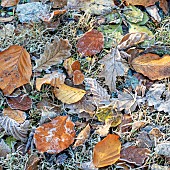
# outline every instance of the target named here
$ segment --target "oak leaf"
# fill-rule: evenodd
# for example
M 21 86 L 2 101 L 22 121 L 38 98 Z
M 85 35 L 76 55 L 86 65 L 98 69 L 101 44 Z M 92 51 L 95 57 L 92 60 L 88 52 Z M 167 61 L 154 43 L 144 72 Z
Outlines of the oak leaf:
M 19 0 L 1 0 L 1 6 L 5 7 L 9 7 L 17 5 L 19 2 Z
M 69 40 L 59 39 L 57 36 L 52 43 L 47 43 L 43 54 L 40 57 L 40 59 L 36 60 L 36 64 L 34 68 L 35 71 L 40 71 L 49 69 L 52 65 L 55 65 L 61 63 L 62 61 L 63 60 L 67 58 L 71 55 L 70 50 L 71 50 L 71 46 L 68 41 Z
M 120 160 L 127 161 L 125 162 L 132 163 L 138 166 L 142 166 L 144 162 L 148 157 L 150 153 L 150 150 L 146 148 L 140 148 L 136 146 L 130 146 L 126 148 L 123 148 L 121 151 L 121 153 Z
M 73 148 L 75 148 L 83 144 L 88 138 L 90 134 L 90 130 L 91 130 L 89 123 L 78 135 L 75 142 L 73 146 Z
M 103 49 L 104 45 L 104 38 L 102 33 L 94 29 L 92 30 L 87 32 L 78 40 L 77 44 L 76 48 L 77 47 L 78 52 L 82 54 L 83 55 L 87 56 L 91 56 L 96 54 L 100 52 Z
M 121 56 L 119 50 L 117 48 L 113 48 L 115 49 L 112 49 L 111 53 L 104 56 L 100 61 L 99 59 L 99 63 L 104 65 L 104 67 L 102 71 L 99 76 L 101 77 L 105 77 L 105 84 L 109 86 L 110 91 L 114 91 L 116 88 L 116 80 L 117 76 L 123 76 L 128 70 L 128 65 L 127 65 L 125 60 L 121 58 Z
M 9 118 L 13 119 L 18 123 L 23 123 L 25 121 L 26 117 L 26 116 L 25 112 L 18 110 L 12 110 L 9 106 L 8 108 L 4 108 L 3 113 L 4 116 L 8 116 Z
M 7 98 L 7 102 L 11 109 L 25 110 L 23 111 L 25 111 L 30 109 L 32 104 L 32 101 L 30 97 L 29 96 L 25 94 L 22 94 L 16 97 L 9 97 Z
M 42 153 L 46 152 L 50 154 L 55 154 L 59 153 L 70 146 L 74 141 L 75 134 L 74 127 L 74 123 L 68 119 L 68 116 L 59 116 L 55 118 L 51 121 L 51 122 L 43 124 L 43 125 L 36 128 L 34 136 L 34 142 L 38 151 Z
M 52 86 L 57 87 L 61 85 L 62 83 L 63 85 L 66 77 L 65 74 L 55 71 L 51 74 L 47 74 L 43 76 L 45 77 L 41 78 L 37 78 L 36 81 L 36 88 L 39 92 L 40 90 L 42 85 L 45 84 L 50 84 Z
M 93 151 L 93 163 L 97 168 L 102 167 L 114 164 L 120 157 L 121 141 L 120 143 L 119 136 L 115 134 L 110 134 L 101 141 L 96 144 Z
M 154 80 L 159 80 L 170 77 L 170 68 L 169 70 L 170 64 L 170 55 L 165 55 L 162 57 L 161 57 L 158 55 L 150 53 L 146 53 L 148 54 L 144 54 L 140 56 L 139 56 L 132 60 L 132 63 L 131 63 L 136 72 L 137 72 L 141 73 L 149 78 L 149 79 Z
M 1 52 L 0 53 L 0 89 L 2 89 L 5 95 L 9 95 L 17 88 L 21 86 L 30 82 L 30 80 L 32 73 L 32 67 L 29 53 L 22 47 L 17 45 L 12 45 L 14 46 L 11 46 L 7 49 Z
M 54 89 L 54 93 L 56 97 L 64 103 L 68 104 L 75 103 L 82 99 L 82 98 L 86 93 L 86 91 L 81 89 L 71 87 L 64 84 L 60 85 L 59 87 Z

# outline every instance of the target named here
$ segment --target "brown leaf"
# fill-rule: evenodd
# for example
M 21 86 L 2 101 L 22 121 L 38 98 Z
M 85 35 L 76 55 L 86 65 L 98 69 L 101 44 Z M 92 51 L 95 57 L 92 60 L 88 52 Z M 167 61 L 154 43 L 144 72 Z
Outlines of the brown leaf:
M 5 7 L 9 7 L 17 5 L 19 2 L 19 0 L 1 0 L 1 6 Z
M 13 16 L 9 16 L 11 17 L 7 17 L 3 18 L 5 17 L 0 17 L 0 22 L 8 22 L 12 21 L 15 17 Z
M 74 85 L 79 85 L 83 83 L 84 79 L 84 74 L 79 70 L 75 70 L 73 73 L 73 81 Z
M 37 170 L 38 168 L 38 164 L 40 160 L 41 159 L 37 156 L 39 155 L 34 154 L 32 155 L 31 155 L 26 163 L 26 167 L 25 170 Z
M 170 68 L 169 70 L 170 64 L 170 57 L 169 55 L 165 55 L 162 57 L 159 56 L 155 54 L 149 53 L 140 56 L 132 60 L 132 65 L 136 72 L 137 72 L 141 73 L 149 78 L 149 79 L 154 80 L 159 80 L 170 77 Z
M 145 160 L 147 159 L 149 154 L 150 154 L 150 150 L 146 148 L 139 148 L 136 146 L 129 146 L 129 147 L 122 149 L 121 152 L 120 160 L 123 160 L 129 163 L 132 163 L 138 166 L 142 166 Z
M 77 60 L 75 61 L 71 64 L 71 67 L 73 71 L 78 70 L 80 70 L 81 69 L 81 65 L 79 61 Z
M 102 167 L 114 164 L 120 157 L 121 141 L 120 143 L 119 136 L 115 134 L 110 134 L 101 141 L 96 144 L 93 151 L 93 162 L 96 167 Z
M 72 67 L 71 67 L 74 62 L 74 59 L 71 57 L 65 60 L 64 61 L 63 65 L 67 72 L 70 78 L 71 76 L 72 78 L 72 74 L 73 72 Z M 80 68 L 80 64 L 79 62 L 79 66 Z
M 45 77 L 41 78 L 37 78 L 36 81 L 36 88 L 39 92 L 40 90 L 42 85 L 45 84 L 50 84 L 51 86 L 58 87 L 62 84 L 64 84 L 65 78 L 66 78 L 65 74 L 55 71 L 51 74 L 47 74 L 43 76 Z
M 36 67 L 35 65 L 34 70 L 39 71 L 45 70 L 49 69 L 52 65 L 55 65 L 61 63 L 62 61 L 63 60 L 67 58 L 71 55 L 70 50 L 71 50 L 71 46 L 68 41 L 69 40 L 58 39 L 60 38 L 56 37 L 53 42 L 54 43 L 47 43 L 43 54 L 40 57 L 40 59 L 36 60 Z
M 99 61 L 100 64 L 104 64 L 104 67 L 102 71 L 99 76 L 101 77 L 105 77 L 105 82 L 108 86 L 110 90 L 110 91 L 114 91 L 116 88 L 116 77 L 119 76 L 123 76 L 128 70 L 128 65 L 127 65 L 125 60 L 121 58 L 121 57 L 120 53 L 118 49 L 114 48 L 115 49 L 112 49 L 111 53 L 105 56 L 100 60 Z
M 14 46 L 11 46 L 7 49 L 1 52 L 0 53 L 0 83 L 0 89 L 2 89 L 5 95 L 9 95 L 10 94 L 17 88 L 21 86 L 30 82 L 30 80 L 32 72 L 32 67 L 29 53 L 22 47 L 17 45 L 12 45 Z
M 16 109 L 25 111 L 31 109 L 32 104 L 32 100 L 31 99 L 28 95 L 22 94 L 16 97 L 7 97 L 7 102 L 11 109 Z
M 46 152 L 50 154 L 55 154 L 59 153 L 69 147 L 74 141 L 75 134 L 74 127 L 74 123 L 69 120 L 68 117 L 69 116 L 58 116 L 50 122 L 48 123 L 43 124 L 43 125 L 36 128 L 34 136 L 34 142 L 38 151 L 43 153 Z
M 94 29 L 92 30 L 87 32 L 79 39 L 76 47 L 77 47 L 78 52 L 82 54 L 84 57 L 84 55 L 86 56 L 90 56 L 94 55 L 98 53 L 103 49 L 104 45 L 104 38 L 102 33 Z
M 164 136 L 165 136 L 165 134 L 161 132 L 158 128 L 153 128 L 149 133 L 150 135 L 155 137 L 156 138 L 160 138 Z
M 87 92 L 81 89 L 71 87 L 64 84 L 63 84 L 57 88 L 54 89 L 54 93 L 56 97 L 64 103 L 68 104 L 75 103 L 82 99 L 82 98 L 86 93 Z
M 51 0 L 49 1 L 53 2 L 53 8 L 62 8 L 67 5 L 67 0 Z
M 127 132 L 129 132 L 132 128 L 132 124 L 131 126 L 132 120 L 132 118 L 130 114 L 128 115 L 129 114 L 124 114 L 122 117 L 122 121 L 120 125 L 120 129 L 122 133 Z
M 25 121 L 26 117 L 26 116 L 25 112 L 18 110 L 12 110 L 9 106 L 8 108 L 4 108 L 3 113 L 4 116 L 8 116 L 9 118 L 13 119 L 18 123 L 23 123 Z
M 131 47 L 140 43 L 143 42 L 143 41 L 148 39 L 148 35 L 145 33 L 129 33 L 125 35 L 122 39 L 117 47 L 119 48 L 117 49 L 122 49 L 120 50 L 125 49 Z
M 73 148 L 75 148 L 81 145 L 89 138 L 90 132 L 91 128 L 90 130 L 90 125 L 88 124 L 78 135 L 75 142 L 73 146 Z
M 133 122 L 132 126 L 132 130 L 133 132 L 136 131 L 141 128 L 145 126 L 147 123 L 146 121 L 137 121 Z

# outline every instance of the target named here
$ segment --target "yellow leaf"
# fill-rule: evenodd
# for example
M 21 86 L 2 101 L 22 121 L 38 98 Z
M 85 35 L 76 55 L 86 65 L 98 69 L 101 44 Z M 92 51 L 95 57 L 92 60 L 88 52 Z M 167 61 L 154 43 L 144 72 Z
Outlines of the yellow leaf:
M 51 86 L 55 86 L 57 87 L 62 84 L 64 83 L 66 76 L 62 73 L 56 72 L 56 71 L 51 74 L 47 74 L 43 76 L 45 77 L 41 78 L 37 78 L 36 81 L 36 88 L 39 92 L 40 90 L 42 85 L 45 84 L 50 84 Z
M 114 164 L 120 157 L 121 141 L 120 143 L 119 136 L 115 134 L 109 134 L 108 136 L 101 141 L 96 144 L 93 151 L 93 164 L 97 167 L 103 167 Z
M 81 89 L 71 87 L 64 84 L 63 84 L 57 88 L 55 88 L 54 93 L 56 97 L 64 103 L 69 104 L 75 103 L 82 99 L 82 98 L 86 93 L 87 92 Z

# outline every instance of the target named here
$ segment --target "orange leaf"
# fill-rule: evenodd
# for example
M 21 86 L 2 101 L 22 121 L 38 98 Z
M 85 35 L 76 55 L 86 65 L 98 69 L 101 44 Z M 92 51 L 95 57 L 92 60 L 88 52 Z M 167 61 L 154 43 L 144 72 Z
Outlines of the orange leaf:
M 83 55 L 87 56 L 91 56 L 98 53 L 103 49 L 104 45 L 104 38 L 102 33 L 94 29 L 92 30 L 87 32 L 79 39 L 77 44 L 78 52 L 82 54 Z
M 6 107 L 3 111 L 3 115 L 6 116 L 7 116 L 12 119 L 13 119 L 18 123 L 23 123 L 25 121 L 26 117 L 26 116 L 25 112 L 18 110 L 12 110 L 9 106 L 7 109 Z
M 80 69 L 81 66 L 79 61 L 77 60 L 75 61 L 71 64 L 71 67 L 73 71 L 77 70 L 81 70 Z
M 141 73 L 149 78 L 149 79 L 154 80 L 161 80 L 161 79 L 170 77 L 170 68 L 169 70 L 170 64 L 170 55 L 164 55 L 163 57 L 159 57 L 158 55 L 150 53 L 148 53 L 140 56 L 132 60 L 132 65 L 136 72 L 137 72 Z
M 96 167 L 102 167 L 114 164 L 120 157 L 121 141 L 120 143 L 119 136 L 115 134 L 110 134 L 101 141 L 96 144 L 93 151 L 93 162 Z
M 46 152 L 50 154 L 55 154 L 59 153 L 70 146 L 74 141 L 75 132 L 74 129 L 74 123 L 69 120 L 68 117 L 69 116 L 59 116 L 55 118 L 51 121 L 51 122 L 43 124 L 44 125 L 40 126 L 35 130 L 34 139 L 35 144 L 38 151 L 43 153 Z
M 1 6 L 5 7 L 9 7 L 14 6 L 18 4 L 19 0 L 1 0 Z
M 0 89 L 2 89 L 5 95 L 9 95 L 10 94 L 17 88 L 21 86 L 30 82 L 30 78 L 32 73 L 32 67 L 29 53 L 22 47 L 17 45 L 12 45 L 14 46 L 11 46 L 7 49 L 1 52 L 0 53 Z
M 74 85 L 79 85 L 83 83 L 84 79 L 84 74 L 79 70 L 75 70 L 73 73 L 73 81 Z
M 68 104 L 75 103 L 82 99 L 82 98 L 86 93 L 87 92 L 81 89 L 71 87 L 64 84 L 63 84 L 57 88 L 55 88 L 54 93 L 56 97 L 64 103 Z

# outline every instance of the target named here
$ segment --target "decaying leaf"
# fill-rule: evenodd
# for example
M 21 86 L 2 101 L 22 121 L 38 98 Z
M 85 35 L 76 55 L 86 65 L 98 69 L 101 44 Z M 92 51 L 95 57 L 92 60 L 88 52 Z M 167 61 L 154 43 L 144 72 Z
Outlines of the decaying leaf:
M 129 113 L 133 112 L 136 108 L 137 104 L 136 100 L 137 94 L 135 94 L 137 93 L 133 94 L 127 91 L 123 91 L 125 92 L 118 92 L 117 108 L 119 112 L 120 111 L 124 110 L 126 112 L 124 113 Z
M 85 80 L 86 89 L 87 88 L 89 92 L 88 95 L 92 96 L 90 97 L 94 104 L 98 106 L 102 104 L 103 103 L 108 102 L 110 100 L 110 96 L 107 91 L 106 89 L 105 89 L 101 86 L 100 85 L 96 80 L 97 79 L 87 78 Z
M 67 5 L 67 0 L 51 0 L 49 1 L 53 2 L 53 8 L 62 8 Z
M 128 70 L 128 65 L 127 65 L 125 60 L 121 58 L 121 57 L 120 53 L 118 49 L 114 48 L 115 49 L 112 49 L 111 53 L 105 56 L 100 60 L 99 61 L 100 64 L 104 64 L 104 67 L 101 73 L 100 72 L 100 77 L 105 77 L 105 82 L 108 86 L 110 90 L 110 91 L 114 91 L 116 88 L 116 77 L 119 76 L 123 76 Z
M 149 133 L 149 135 L 154 136 L 156 138 L 160 138 L 164 136 L 165 136 L 165 134 L 161 132 L 158 128 L 153 128 Z
M 143 42 L 143 41 L 148 39 L 148 35 L 145 33 L 129 33 L 125 35 L 122 39 L 117 47 L 122 50 L 128 48 L 129 48 L 138 44 L 142 42 Z
M 29 128 L 29 124 L 31 123 L 27 120 L 23 123 L 21 124 L 17 123 L 14 119 L 12 119 L 7 116 L 3 116 L 3 118 L 1 115 L 0 120 L 0 124 L 1 126 L 5 131 L 8 135 L 12 135 L 15 138 L 22 141 L 22 142 L 26 142 L 27 140 L 27 136 Z
M 145 126 L 147 123 L 146 121 L 136 121 L 132 123 L 132 132 L 136 131 L 141 128 Z
M 63 65 L 66 70 L 70 78 L 72 76 L 73 70 L 72 70 L 72 64 L 75 62 L 74 59 L 71 57 L 66 59 L 66 60 L 65 59 Z M 79 67 L 79 69 L 76 69 L 76 70 L 80 70 L 80 63 L 78 62 L 78 65 L 77 65 L 77 62 L 76 62 L 76 66 L 78 66 Z M 79 61 L 77 60 L 77 61 Z
M 152 164 L 151 169 L 152 170 L 169 170 L 169 166 L 163 166 L 156 164 Z
M 5 143 L 3 139 L 1 139 L 0 142 L 0 147 L 1 145 L 0 150 L 0 157 L 5 157 L 7 154 L 11 152 L 11 150 L 9 146 Z
M 0 17 L 0 22 L 5 22 L 3 23 L 8 22 L 9 22 L 13 20 L 15 17 L 13 16 L 9 16 L 11 17 Z
M 83 83 L 84 79 L 84 74 L 79 70 L 75 70 L 73 73 L 73 84 L 75 85 L 79 85 Z
M 135 58 L 136 59 L 132 60 L 132 65 L 135 70 L 136 71 L 140 73 L 141 73 L 149 78 L 149 79 L 154 80 L 161 80 L 161 79 L 170 77 L 170 70 L 168 69 L 170 65 L 170 57 L 169 55 L 165 55 L 162 57 L 159 56 L 155 54 L 149 53 L 148 53 Z
M 30 80 L 32 73 L 32 67 L 29 53 L 21 46 L 16 45 L 12 45 L 14 46 L 11 46 L 7 49 L 1 52 L 0 53 L 0 89 L 2 89 L 5 95 L 9 95 L 10 94 L 17 88 L 21 86 L 30 82 Z
M 55 118 L 51 121 L 51 122 L 43 124 L 43 125 L 36 128 L 34 136 L 34 142 L 38 151 L 43 153 L 46 152 L 50 154 L 55 154 L 59 153 L 70 146 L 74 141 L 75 132 L 74 129 L 74 123 L 68 119 L 68 116 L 59 116 Z
M 76 138 L 76 140 L 73 146 L 73 148 L 75 148 L 83 144 L 88 138 L 90 134 L 90 130 L 91 130 L 89 123 L 78 135 Z
M 158 9 L 156 5 L 151 6 L 147 7 L 146 8 L 147 12 L 158 22 L 162 21 L 161 20 L 161 18 L 158 12 Z
M 83 55 L 87 56 L 91 56 L 96 54 L 100 52 L 103 49 L 104 45 L 104 38 L 102 33 L 94 29 L 92 30 L 87 32 L 78 40 L 77 44 L 76 48 L 77 47 L 78 52 L 82 54 Z
M 9 118 L 13 119 L 18 123 L 23 123 L 25 121 L 26 117 L 26 116 L 25 112 L 18 110 L 12 110 L 9 106 L 8 108 L 4 108 L 3 113 L 4 116 L 8 116 Z
M 19 2 L 19 0 L 1 0 L 1 6 L 5 7 L 9 7 L 17 5 Z
M 124 114 L 122 117 L 122 121 L 120 125 L 120 129 L 122 133 L 131 131 L 132 127 L 132 123 L 131 125 L 132 121 L 132 118 L 130 114 Z
M 161 143 L 156 146 L 155 151 L 157 154 L 167 156 L 165 157 L 170 157 L 170 142 L 164 142 L 166 143 Z
M 101 15 L 101 14 L 103 15 L 108 13 L 112 11 L 112 7 L 114 6 L 114 2 L 111 0 L 85 0 L 87 1 L 83 0 L 68 0 L 68 8 L 75 9 L 80 9 L 84 11 L 88 12 L 92 14 Z
M 63 60 L 67 58 L 71 55 L 70 50 L 71 50 L 71 46 L 68 41 L 69 40 L 59 39 L 57 36 L 54 40 L 54 42 L 50 44 L 51 43 L 47 43 L 43 54 L 40 57 L 40 59 L 36 60 L 36 67 L 35 65 L 34 70 L 39 71 L 46 70 L 50 68 L 53 65 L 61 63 L 62 61 Z
M 122 149 L 120 155 L 120 160 L 127 161 L 125 162 L 132 163 L 138 166 L 142 166 L 145 161 L 148 157 L 150 153 L 150 150 L 146 148 L 140 148 L 136 146 L 130 146 L 126 148 L 124 148 Z
M 37 154 L 34 154 L 29 157 L 27 163 L 26 161 L 26 166 L 25 170 L 34 170 L 38 169 L 38 164 L 40 160 L 40 159 Z
M 86 91 L 81 89 L 71 87 L 64 84 L 60 85 L 59 87 L 54 89 L 54 93 L 56 97 L 64 103 L 68 104 L 75 103 L 82 99 L 82 98 L 86 93 Z
M 16 97 L 9 97 L 7 98 L 7 102 L 11 109 L 16 109 L 25 111 L 30 109 L 32 105 L 32 101 L 30 97 L 29 96 L 25 94 L 22 94 Z
M 120 143 L 119 136 L 115 134 L 110 134 L 101 141 L 96 144 L 93 151 L 93 163 L 95 166 L 96 167 L 102 167 L 114 164 L 120 157 L 121 141 Z
M 65 74 L 55 71 L 51 74 L 47 74 L 43 76 L 45 77 L 41 78 L 37 78 L 36 81 L 36 88 L 39 92 L 40 90 L 42 85 L 45 84 L 50 84 L 51 86 L 58 87 L 63 84 L 64 84 L 65 78 L 66 78 Z

